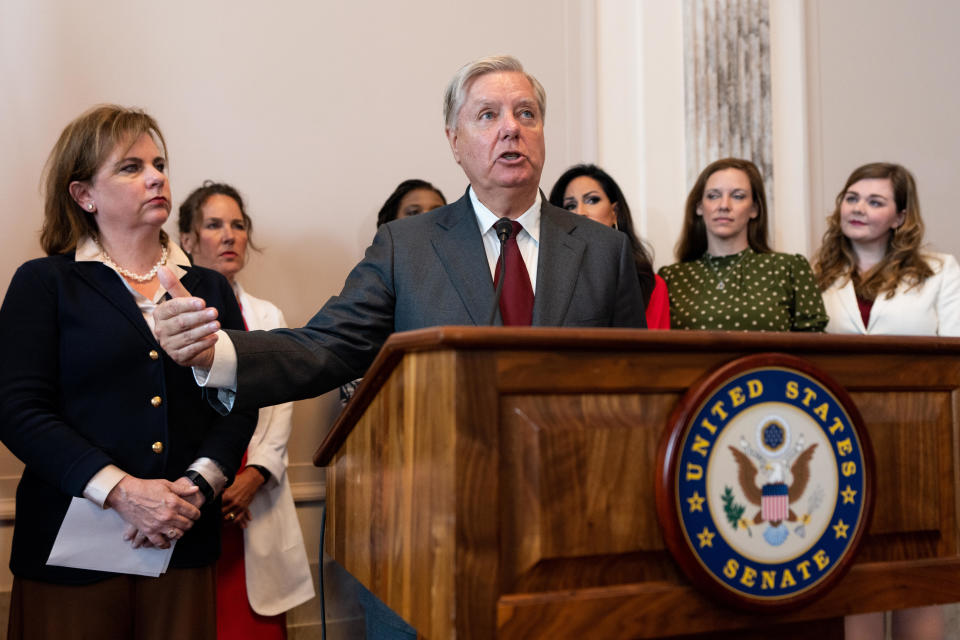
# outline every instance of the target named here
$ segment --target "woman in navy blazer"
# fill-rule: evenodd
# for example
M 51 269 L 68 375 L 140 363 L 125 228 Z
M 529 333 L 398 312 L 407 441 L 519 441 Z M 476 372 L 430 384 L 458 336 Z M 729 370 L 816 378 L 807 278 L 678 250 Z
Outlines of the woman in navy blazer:
M 10 566 L 14 576 L 8 637 L 215 638 L 213 565 L 219 552 L 219 494 L 237 468 L 256 421 L 254 412 L 218 416 L 195 386 L 191 372 L 172 363 L 153 336 L 152 309 L 166 295 L 155 275 L 163 263 L 179 273 L 218 313 L 223 327 L 243 328 L 241 315 L 229 283 L 217 273 L 192 266 L 161 229 L 170 211 L 170 192 L 165 170 L 165 144 L 156 122 L 142 111 L 100 105 L 79 117 L 65 129 L 47 161 L 45 215 L 41 243 L 48 257 L 27 262 L 16 271 L 0 310 L 0 335 L 5 336 L 0 358 L 0 437 L 25 466 L 17 492 L 16 521 Z M 122 537 L 135 547 L 167 547 L 176 542 L 167 572 L 156 578 L 49 565 L 47 559 L 71 501 L 79 499 L 116 511 L 128 527 Z

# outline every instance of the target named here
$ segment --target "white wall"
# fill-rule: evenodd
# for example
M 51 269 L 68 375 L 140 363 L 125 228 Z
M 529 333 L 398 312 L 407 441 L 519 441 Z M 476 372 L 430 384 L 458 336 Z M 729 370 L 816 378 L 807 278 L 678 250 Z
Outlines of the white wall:
M 807 5 L 810 94 L 811 215 L 815 248 L 819 245 L 825 227 L 824 220 L 834 207 L 834 198 L 853 169 L 871 161 L 890 161 L 902 164 L 915 173 L 928 242 L 938 250 L 960 254 L 960 228 L 954 219 L 955 194 L 960 155 L 960 73 L 956 26 L 960 20 L 960 3 L 931 0 L 904 2 L 897 0 L 811 0 Z
M 638 234 L 649 242 L 654 251 L 654 260 L 657 267 L 674 263 L 673 246 L 681 228 L 686 191 L 682 3 L 650 0 L 638 3 L 602 0 L 598 4 L 597 56 L 599 145 L 597 162 L 614 176 L 630 204 Z

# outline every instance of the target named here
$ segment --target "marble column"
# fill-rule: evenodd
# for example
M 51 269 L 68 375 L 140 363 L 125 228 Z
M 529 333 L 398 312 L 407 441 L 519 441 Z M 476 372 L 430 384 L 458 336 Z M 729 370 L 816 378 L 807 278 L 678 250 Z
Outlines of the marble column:
M 686 141 L 688 186 L 692 185 L 701 170 L 712 161 L 731 156 L 752 160 L 764 175 L 768 201 L 773 195 L 773 170 L 770 62 L 770 28 L 768 0 L 684 0 L 684 38 Z

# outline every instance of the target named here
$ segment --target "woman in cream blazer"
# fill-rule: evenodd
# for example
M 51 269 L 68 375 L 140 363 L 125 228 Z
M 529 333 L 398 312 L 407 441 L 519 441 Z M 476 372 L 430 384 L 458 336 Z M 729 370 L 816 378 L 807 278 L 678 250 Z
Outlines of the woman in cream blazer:
M 910 287 L 908 283 L 899 283 L 892 297 L 880 296 L 874 301 L 867 325 L 863 323 L 852 281 L 848 279 L 844 282 L 837 281 L 822 293 L 829 321 L 825 331 L 832 333 L 883 335 L 895 335 L 960 336 L 960 267 L 953 255 L 940 253 L 924 253 L 923 258 L 934 272 L 920 285 Z
M 827 333 L 947 336 L 960 336 L 960 267 L 952 255 L 921 251 L 923 227 L 914 177 L 903 166 L 887 163 L 872 163 L 855 169 L 837 197 L 835 210 L 828 219 L 828 227 L 815 260 L 815 273 L 829 318 Z M 892 637 L 916 638 L 943 637 L 945 625 L 942 607 L 934 606 L 894 611 L 892 618 Z M 881 612 L 846 617 L 845 637 L 852 639 L 884 637 L 884 617 Z
M 909 171 L 899 164 L 873 163 L 856 168 L 837 197 L 835 210 L 828 219 L 828 228 L 815 260 L 815 273 L 829 318 L 826 332 L 892 335 L 960 336 L 960 268 L 953 255 L 921 251 L 923 227 L 915 181 Z
M 312 598 L 315 594 L 307 556 L 286 470 L 288 461 L 287 447 L 292 425 L 292 402 L 260 409 L 258 422 L 247 451 L 247 466 L 261 466 L 269 472 L 270 477 L 254 496 L 249 506 L 250 520 L 244 531 L 244 555 L 247 591 L 251 607 L 260 615 L 276 615 Z M 235 284 L 244 319 L 249 330 L 261 329 L 266 330 L 288 326 L 282 313 L 274 304 L 246 293 L 239 284 Z
M 217 622 L 219 638 L 269 640 L 285 638 L 285 612 L 314 596 L 313 581 L 287 474 L 287 445 L 291 432 L 292 402 L 260 409 L 256 428 L 247 448 L 243 467 L 223 496 L 223 549 L 217 572 Z M 267 330 L 287 326 L 282 313 L 275 305 L 246 293 L 235 278 L 245 263 L 247 245 L 252 246 L 252 222 L 244 210 L 242 197 L 232 186 L 219 183 L 207 182 L 190 194 L 180 207 L 179 225 L 181 244 L 192 256 L 194 263 L 220 272 L 232 284 L 247 330 Z

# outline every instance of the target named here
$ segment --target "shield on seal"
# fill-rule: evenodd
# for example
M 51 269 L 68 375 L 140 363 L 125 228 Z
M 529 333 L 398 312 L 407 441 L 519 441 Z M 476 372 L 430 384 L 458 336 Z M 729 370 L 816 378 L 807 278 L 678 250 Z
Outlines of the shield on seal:
M 786 520 L 789 514 L 789 508 L 788 485 L 779 481 L 778 483 L 765 484 L 762 488 L 761 506 L 762 516 L 767 522 L 777 522 Z

